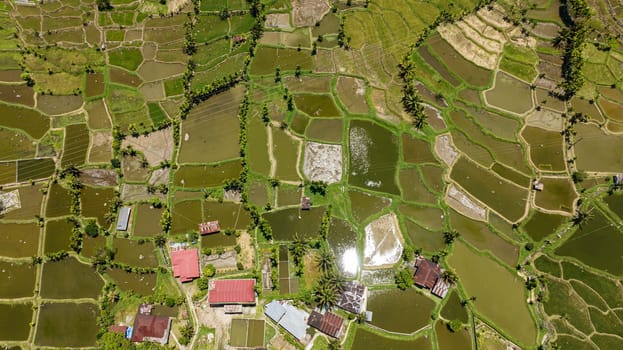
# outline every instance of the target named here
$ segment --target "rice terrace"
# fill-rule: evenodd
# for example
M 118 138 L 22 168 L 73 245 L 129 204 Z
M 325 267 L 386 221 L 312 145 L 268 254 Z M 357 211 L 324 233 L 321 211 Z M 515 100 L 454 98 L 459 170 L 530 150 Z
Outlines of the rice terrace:
M 623 0 L 1 0 L 0 5 L 0 330 L 1 349 L 248 349 L 610 350 L 623 348 Z

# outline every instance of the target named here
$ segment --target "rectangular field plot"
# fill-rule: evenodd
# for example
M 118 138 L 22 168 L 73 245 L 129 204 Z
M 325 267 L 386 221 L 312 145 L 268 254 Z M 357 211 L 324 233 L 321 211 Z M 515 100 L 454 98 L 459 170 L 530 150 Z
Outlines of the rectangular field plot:
M 252 348 L 264 346 L 264 332 L 265 322 L 264 320 L 244 319 L 233 319 L 231 326 L 231 333 L 230 345 L 233 347 L 243 347 Z

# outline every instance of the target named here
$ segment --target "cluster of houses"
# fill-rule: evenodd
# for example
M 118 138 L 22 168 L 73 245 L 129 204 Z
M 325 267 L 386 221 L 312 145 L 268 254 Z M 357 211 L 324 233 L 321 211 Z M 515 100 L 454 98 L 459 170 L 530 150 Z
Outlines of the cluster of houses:
M 312 327 L 329 336 L 335 338 L 339 338 L 342 334 L 344 323 L 344 319 L 340 316 L 328 310 L 313 311 L 309 313 L 294 306 L 287 301 L 281 300 L 273 300 L 265 306 L 264 311 L 265 315 L 299 341 L 304 341 L 308 335 L 307 328 Z M 359 283 L 354 281 L 346 283 L 338 298 L 337 307 L 348 312 L 359 314 L 364 311 L 367 299 L 367 288 Z

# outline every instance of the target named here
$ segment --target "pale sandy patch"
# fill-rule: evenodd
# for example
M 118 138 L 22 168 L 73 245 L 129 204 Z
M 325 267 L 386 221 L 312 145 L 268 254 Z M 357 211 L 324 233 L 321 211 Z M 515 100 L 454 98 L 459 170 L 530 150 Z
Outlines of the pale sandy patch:
M 339 182 L 342 176 L 342 145 L 337 145 L 325 144 L 313 142 L 308 142 L 305 148 L 303 170 L 304 176 L 313 181 L 322 181 L 329 184 Z
M 364 267 L 373 268 L 378 268 L 392 266 L 400 260 L 403 248 L 402 243 L 402 237 L 395 213 L 390 213 L 380 217 L 369 224 L 365 228 L 364 263 Z
M 466 37 L 464 33 L 457 27 L 453 25 L 445 25 L 437 28 L 442 38 L 448 42 L 454 49 L 466 59 L 479 66 L 492 70 L 496 67 L 498 55 L 488 52 Z
M 452 139 L 450 134 L 444 134 L 436 137 L 435 144 L 434 148 L 437 155 L 446 165 L 451 166 L 455 161 L 458 158 L 459 154 L 452 144 Z
M 461 213 L 473 219 L 481 221 L 486 221 L 486 217 L 487 212 L 485 207 L 467 193 L 462 191 L 452 184 L 449 184 L 446 196 L 446 203 L 451 207 Z
M 290 24 L 290 18 L 289 14 L 285 13 L 278 13 L 274 14 L 266 14 L 265 27 L 268 28 L 277 28 L 285 30 L 290 30 L 293 28 Z
M 553 131 L 559 132 L 563 130 L 564 122 L 563 118 L 559 112 L 555 112 L 550 110 L 543 109 L 539 111 L 534 111 L 529 114 L 526 119 L 528 125 L 537 127 L 548 130 Z

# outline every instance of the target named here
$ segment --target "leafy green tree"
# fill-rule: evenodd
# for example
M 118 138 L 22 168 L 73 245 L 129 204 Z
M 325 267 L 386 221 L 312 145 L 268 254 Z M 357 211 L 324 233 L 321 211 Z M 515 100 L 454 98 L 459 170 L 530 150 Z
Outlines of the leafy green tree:
M 411 274 L 410 270 L 406 268 L 398 269 L 395 273 L 395 282 L 398 288 L 402 290 L 405 290 L 412 287 L 414 283 L 412 274 Z
M 204 266 L 203 272 L 204 276 L 211 277 L 213 277 L 216 273 L 216 268 L 211 264 L 207 264 L 205 268 Z
M 462 322 L 460 320 L 456 319 L 453 319 L 455 320 L 451 320 L 447 325 L 447 328 L 452 332 L 457 332 L 461 330 L 463 326 Z
M 135 345 L 128 339 L 124 335 L 119 333 L 108 332 L 104 333 L 97 343 L 99 349 L 104 350 L 132 350 L 136 349 Z
M 441 273 L 440 278 L 445 282 L 449 284 L 454 284 L 458 281 L 458 277 L 453 271 L 449 270 L 446 270 Z

